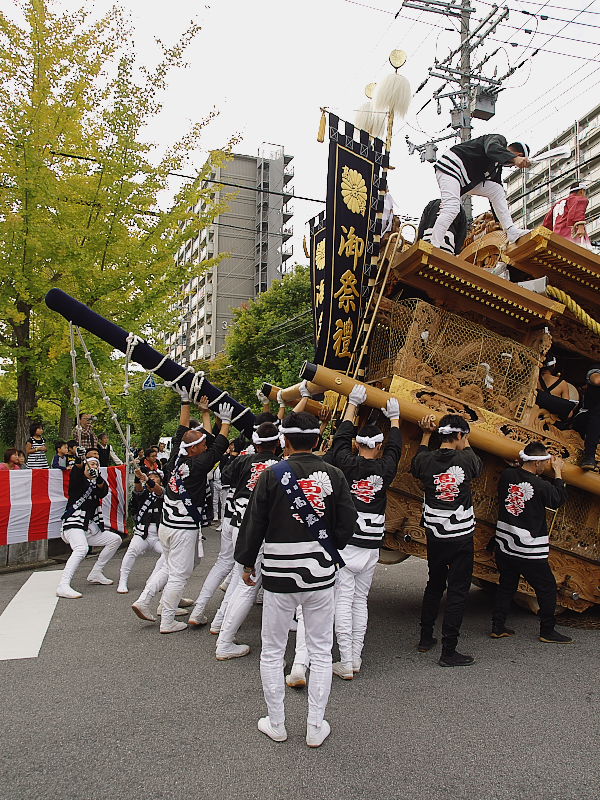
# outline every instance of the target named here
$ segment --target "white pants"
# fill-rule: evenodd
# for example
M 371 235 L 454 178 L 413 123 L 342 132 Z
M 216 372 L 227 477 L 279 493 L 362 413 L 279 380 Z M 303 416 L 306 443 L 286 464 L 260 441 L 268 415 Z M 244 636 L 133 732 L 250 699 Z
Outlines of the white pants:
M 349 663 L 361 657 L 368 620 L 368 607 L 367 600 L 379 554 L 379 548 L 369 549 L 348 545 L 344 548 L 343 555 L 345 566 L 337 572 L 335 588 L 335 631 L 342 663 Z
M 122 560 L 119 579 L 119 583 L 126 586 L 131 571 L 137 557 L 151 550 L 162 556 L 163 551 L 158 536 L 157 525 L 151 524 L 148 529 L 148 534 L 145 539 L 138 535 L 134 535 Z M 161 559 L 160 558 L 154 568 L 156 569 Z
M 95 522 L 90 521 L 86 532 L 83 528 L 72 528 L 61 533 L 62 538 L 72 548 L 72 553 L 65 565 L 61 578 L 61 585 L 69 585 L 78 567 L 87 554 L 89 546 L 104 546 L 90 572 L 101 571 L 118 550 L 122 541 L 118 534 L 110 531 L 102 531 Z
M 219 636 L 217 642 L 217 649 L 224 644 L 233 643 L 238 632 L 253 606 L 262 583 L 261 565 L 262 561 L 262 550 L 257 557 L 255 566 L 256 576 L 253 580 L 257 581 L 254 586 L 249 586 L 242 580 L 243 566 L 236 563 L 234 570 L 234 575 L 226 593 L 222 606 L 225 605 Z M 218 621 L 216 616 L 213 625 Z
M 441 247 L 444 241 L 444 237 L 460 210 L 461 190 L 459 180 L 438 170 L 434 170 L 441 194 L 441 201 L 440 210 L 432 231 L 431 244 L 437 247 Z M 466 194 L 485 197 L 489 199 L 500 224 L 505 231 L 514 225 L 509 209 L 505 191 L 502 185 L 491 181 L 487 181 L 476 186 Z
M 222 524 L 220 550 L 215 563 L 209 572 L 204 582 L 195 604 L 192 614 L 195 616 L 201 616 L 204 612 L 208 603 L 224 579 L 228 576 L 235 564 L 234 557 L 234 550 L 235 546 L 233 534 L 235 530 L 237 539 L 237 530 L 233 529 L 228 519 L 224 520 Z
M 285 722 L 284 702 L 285 686 L 283 666 L 290 625 L 298 605 L 302 606 L 305 625 L 306 641 L 311 668 L 308 686 L 308 723 L 320 726 L 323 720 L 331 686 L 332 674 L 332 657 L 334 605 L 334 591 L 332 587 L 327 589 L 294 593 L 275 593 L 265 590 L 263 604 L 262 633 L 262 647 L 260 661 L 260 669 L 263 691 L 270 719 L 275 726 Z
M 160 524 L 158 532 L 159 539 L 163 550 L 164 562 L 160 565 L 160 560 L 145 586 L 144 590 L 140 596 L 140 600 L 147 601 L 163 589 L 161 627 L 169 627 L 174 622 L 176 609 L 182 596 L 186 583 L 194 569 L 194 558 L 198 541 L 198 529 L 174 529 Z

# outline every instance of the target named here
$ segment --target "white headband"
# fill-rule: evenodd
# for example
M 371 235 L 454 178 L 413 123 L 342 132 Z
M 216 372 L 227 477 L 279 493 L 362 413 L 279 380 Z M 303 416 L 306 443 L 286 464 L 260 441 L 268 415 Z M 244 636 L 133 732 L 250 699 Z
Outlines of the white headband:
M 206 439 L 206 434 L 204 434 L 200 437 L 192 441 L 187 443 L 181 442 L 179 449 L 179 455 L 186 455 L 188 449 L 200 443 Z
M 197 432 L 195 431 L 199 431 L 203 430 L 203 426 L 202 425 L 198 425 L 200 426 L 197 426 L 189 429 L 191 430 Z
M 363 445 L 373 449 L 379 443 L 383 442 L 384 438 L 383 432 L 372 437 L 366 436 L 357 436 L 356 441 L 359 445 Z
M 555 357 L 553 357 L 551 358 L 546 360 L 545 365 L 546 366 L 553 366 L 557 363 Z
M 470 431 L 470 427 L 466 430 L 448 425 L 438 427 L 438 433 L 442 435 L 447 435 L 453 433 L 461 433 L 467 436 Z
M 526 454 L 524 450 L 519 452 L 519 458 L 523 461 L 540 461 L 551 460 L 551 454 L 541 455 L 530 455 Z
M 278 435 L 280 446 L 282 449 L 285 448 L 285 438 L 284 434 L 280 433 Z
M 320 428 L 314 429 L 306 429 L 306 430 L 296 427 L 287 427 L 281 426 L 281 431 L 284 435 L 293 434 L 320 434 Z
M 252 441 L 255 445 L 278 440 L 279 438 L 279 434 L 269 437 L 260 437 L 255 430 L 252 436 Z

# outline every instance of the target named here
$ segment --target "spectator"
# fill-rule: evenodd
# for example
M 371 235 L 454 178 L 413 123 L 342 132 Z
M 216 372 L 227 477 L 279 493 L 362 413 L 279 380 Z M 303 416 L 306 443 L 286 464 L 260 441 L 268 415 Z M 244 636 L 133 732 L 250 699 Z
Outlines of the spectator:
M 71 469 L 72 465 L 69 462 L 69 450 L 68 443 L 62 439 L 55 442 L 55 447 L 56 453 L 53 459 L 51 467 L 54 469 L 60 469 L 64 471 Z
M 27 463 L 27 467 L 32 469 L 41 468 L 48 469 L 47 447 L 45 439 L 43 437 L 44 428 L 40 422 L 33 422 L 30 426 L 30 436 L 26 443 Z
M 77 440 L 80 445 L 86 449 L 98 449 L 98 438 L 93 430 L 93 425 L 94 417 L 90 414 L 86 413 L 82 413 L 79 418 L 79 425 L 73 429 L 73 438 Z
M 145 449 L 142 464 L 148 470 L 153 472 L 158 470 L 162 478 L 162 473 L 161 466 L 158 461 L 158 448 L 155 446 Z
M 72 439 L 67 441 L 68 451 L 68 466 L 72 467 L 77 457 L 76 449 L 78 445 L 77 439 Z
M 19 458 L 19 462 L 22 470 L 23 469 L 29 469 L 24 451 L 20 450 L 17 450 L 17 451 Z
M 122 462 L 115 453 L 109 441 L 109 437 L 107 433 L 104 432 L 99 434 L 98 439 L 98 448 L 100 464 L 101 467 L 109 467 L 111 459 L 115 465 L 122 465 Z
M 4 459 L 2 463 L 0 463 L 0 470 L 19 470 L 23 468 L 20 463 L 19 458 L 19 451 L 15 448 L 10 448 L 5 451 L 4 455 Z
M 158 453 L 157 458 L 160 463 L 162 469 L 167 462 L 169 455 L 166 449 L 166 443 L 161 441 L 158 445 Z

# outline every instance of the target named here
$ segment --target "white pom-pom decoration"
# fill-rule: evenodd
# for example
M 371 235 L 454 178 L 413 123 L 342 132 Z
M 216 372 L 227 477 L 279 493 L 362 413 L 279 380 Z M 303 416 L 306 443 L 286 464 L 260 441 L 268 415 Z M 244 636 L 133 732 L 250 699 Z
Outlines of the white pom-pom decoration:
M 391 111 L 400 116 L 404 117 L 409 107 L 411 99 L 411 89 L 410 84 L 406 78 L 396 72 L 388 75 L 380 82 L 377 84 L 373 100 L 373 107 L 375 112 L 387 111 Z

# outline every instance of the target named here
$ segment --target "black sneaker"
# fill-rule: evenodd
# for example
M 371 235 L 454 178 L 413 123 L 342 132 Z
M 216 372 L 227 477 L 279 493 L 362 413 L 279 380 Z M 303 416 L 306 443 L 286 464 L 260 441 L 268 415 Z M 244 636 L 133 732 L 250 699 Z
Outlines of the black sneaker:
M 596 464 L 595 459 L 586 457 L 581 460 L 580 468 L 585 471 L 592 471 L 596 469 Z
M 455 650 L 453 653 L 445 654 L 443 653 L 438 662 L 439 665 L 445 667 L 466 666 L 474 663 L 474 659 L 472 656 L 461 654 Z
M 417 647 L 418 652 L 427 652 L 433 648 L 437 643 L 437 638 L 430 636 L 426 636 L 422 635 Z
M 540 634 L 539 639 L 541 642 L 548 643 L 572 643 L 573 639 L 572 638 L 562 634 L 555 630 L 546 633 Z
M 502 626 L 500 627 L 494 627 L 490 634 L 490 638 L 498 639 L 508 637 L 515 635 L 515 630 Z

